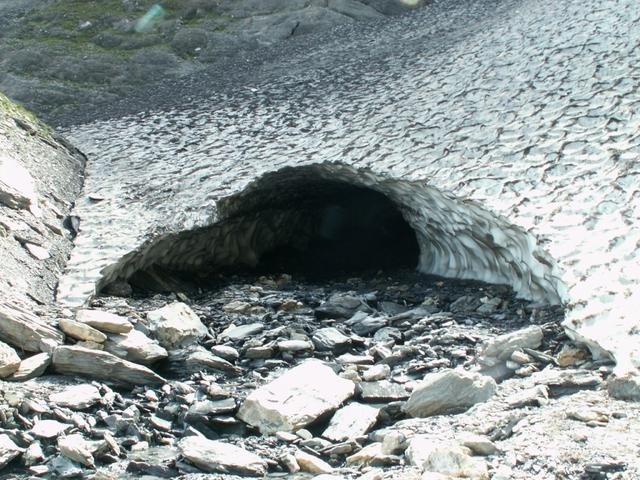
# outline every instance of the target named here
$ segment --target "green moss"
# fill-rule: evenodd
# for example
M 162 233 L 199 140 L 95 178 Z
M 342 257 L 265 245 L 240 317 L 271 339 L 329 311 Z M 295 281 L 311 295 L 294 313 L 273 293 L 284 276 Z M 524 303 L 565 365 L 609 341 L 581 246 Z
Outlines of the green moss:
M 48 136 L 52 133 L 52 129 L 38 118 L 35 114 L 16 102 L 14 102 L 0 92 L 0 111 L 5 115 L 30 125 L 44 136 Z

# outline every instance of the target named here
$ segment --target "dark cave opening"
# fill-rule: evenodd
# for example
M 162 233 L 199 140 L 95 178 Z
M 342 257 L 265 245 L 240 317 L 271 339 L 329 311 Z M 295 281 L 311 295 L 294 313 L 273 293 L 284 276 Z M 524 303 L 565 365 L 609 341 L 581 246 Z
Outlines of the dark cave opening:
M 309 278 L 320 278 L 379 271 L 392 268 L 417 267 L 419 258 L 419 248 L 414 231 L 405 220 L 399 210 L 385 195 L 366 188 L 344 184 L 327 186 L 328 194 L 315 197 L 300 208 L 303 217 L 300 223 L 301 229 L 284 243 L 275 245 L 262 253 L 254 270 L 261 273 L 287 273 L 302 274 Z
M 420 252 L 415 230 L 407 223 L 400 210 L 387 196 L 372 189 L 337 180 L 303 176 L 291 179 L 274 178 L 245 193 L 222 204 L 222 220 L 212 226 L 183 233 L 159 243 L 155 248 L 165 253 L 156 256 L 153 263 L 135 271 L 128 277 L 128 283 L 139 291 L 174 291 L 205 287 L 221 275 L 254 273 L 263 274 L 275 274 L 286 273 L 310 279 L 365 275 L 396 268 L 418 268 Z

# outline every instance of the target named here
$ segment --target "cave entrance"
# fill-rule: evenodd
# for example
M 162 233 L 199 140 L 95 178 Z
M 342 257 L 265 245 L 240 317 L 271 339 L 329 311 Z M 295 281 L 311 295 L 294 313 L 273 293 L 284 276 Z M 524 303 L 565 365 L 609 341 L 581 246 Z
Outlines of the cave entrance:
M 399 209 L 384 195 L 371 189 L 338 182 L 323 182 L 314 188 L 314 194 L 291 204 L 289 221 L 297 227 L 289 230 L 257 259 L 255 270 L 261 273 L 292 273 L 311 278 L 323 278 L 354 274 L 365 274 L 394 268 L 417 267 L 420 252 L 415 232 L 404 219 Z

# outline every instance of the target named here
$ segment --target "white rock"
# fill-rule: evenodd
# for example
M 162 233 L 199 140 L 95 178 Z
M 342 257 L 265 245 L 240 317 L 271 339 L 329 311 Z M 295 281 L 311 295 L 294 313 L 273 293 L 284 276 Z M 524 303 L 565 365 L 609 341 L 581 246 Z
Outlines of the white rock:
M 58 438 L 58 447 L 61 454 L 72 460 L 88 467 L 94 467 L 94 460 L 91 446 L 79 433 L 66 436 L 62 436 Z
M 323 437 L 335 442 L 339 442 L 358 437 L 368 432 L 376 422 L 381 409 L 354 402 L 336 411 L 329 424 L 322 435 Z
M 82 410 L 90 407 L 102 399 L 98 389 L 94 386 L 90 384 L 83 384 L 69 387 L 61 392 L 49 395 L 49 401 L 57 405 L 75 410 Z
M 423 381 L 413 391 L 403 408 L 405 412 L 414 417 L 425 417 L 439 414 L 464 411 L 474 404 L 488 400 L 494 393 L 496 389 L 496 382 L 490 377 L 462 370 L 449 369 L 444 371 L 426 375 Z
M 275 380 L 251 393 L 243 403 L 237 416 L 247 423 L 260 429 L 263 434 L 270 434 L 279 431 L 295 431 L 310 424 L 319 417 L 336 409 L 346 400 L 354 395 L 355 387 L 353 382 L 343 379 L 336 375 L 332 369 L 317 360 L 308 360 L 287 372 Z
M 467 448 L 471 449 L 472 452 L 478 455 L 492 455 L 498 453 L 499 451 L 496 445 L 485 436 L 467 432 L 465 432 L 457 437 L 457 441 Z
M 29 172 L 19 161 L 12 157 L 1 152 L 0 159 L 0 203 L 14 209 L 28 209 L 37 204 L 37 195 L 35 189 L 33 178 Z
M 137 363 L 145 365 L 149 365 L 168 357 L 168 351 L 160 345 L 157 341 L 151 339 L 141 332 L 134 329 L 127 333 L 121 334 L 109 334 L 103 349 L 121 358 Z
M 110 333 L 125 333 L 130 331 L 134 327 L 127 318 L 108 312 L 97 310 L 79 310 L 76 315 L 76 320 L 79 322 L 85 323 L 103 332 Z
M 36 420 L 31 430 L 32 434 L 38 437 L 47 439 L 54 438 L 58 436 L 73 427 L 73 425 L 59 422 L 55 420 Z
M 59 320 L 59 328 L 67 335 L 78 340 L 102 343 L 108 338 L 105 334 L 87 324 L 69 319 L 63 318 Z
M 0 469 L 4 468 L 7 464 L 17 456 L 25 450 L 16 445 L 7 434 L 0 434 Z
M 425 471 L 435 472 L 456 477 L 471 478 L 475 480 L 488 480 L 489 478 L 487 465 L 484 460 L 469 456 L 470 450 L 465 447 L 454 445 L 443 445 L 437 447 L 431 451 L 423 467 Z
M 15 373 L 8 377 L 7 380 L 12 381 L 26 381 L 41 376 L 50 364 L 51 362 L 51 354 L 47 353 L 40 353 L 22 360 L 18 369 Z
M 333 472 L 333 467 L 326 462 L 315 456 L 309 454 L 300 450 L 297 450 L 294 455 L 297 462 L 301 470 L 306 472 L 313 473 L 327 474 Z
M 196 313 L 186 304 L 179 302 L 175 302 L 164 307 L 147 313 L 147 318 L 149 321 L 149 328 L 152 334 L 159 342 L 161 346 L 167 349 L 173 349 L 187 346 L 195 343 L 207 334 L 207 328 L 200 320 Z
M 513 352 L 519 349 L 528 348 L 534 349 L 540 346 L 543 338 L 543 332 L 540 327 L 535 325 L 520 330 L 496 337 L 488 341 L 481 346 L 480 352 L 478 358 L 478 362 L 486 366 L 491 367 L 502 361 L 506 360 L 511 356 Z
M 31 255 L 35 258 L 39 260 L 45 260 L 50 258 L 50 254 L 48 250 L 42 246 L 27 242 L 23 245 Z
M 346 458 L 346 463 L 349 465 L 367 465 L 386 456 L 383 452 L 382 443 L 378 442 L 374 442 L 366 446 L 359 451 L 352 455 Z
M 36 441 L 30 444 L 24 453 L 22 459 L 26 466 L 30 466 L 40 462 L 45 456 L 41 446 L 40 442 Z
M 235 473 L 246 475 L 261 476 L 265 475 L 267 470 L 266 462 L 260 457 L 239 447 L 219 441 L 208 440 L 207 438 L 193 436 L 184 438 L 179 442 L 178 446 L 183 456 L 189 461 L 206 472 Z
M 48 324 L 39 317 L 30 312 L 29 310 L 20 305 L 13 303 L 4 302 L 0 299 L 0 338 L 14 346 L 25 351 L 34 352 L 49 351 L 46 349 L 63 343 L 64 339 L 63 333 L 55 327 Z
M 386 364 L 378 364 L 370 367 L 362 373 L 362 380 L 367 381 L 375 381 L 385 379 L 389 377 L 391 372 L 390 366 Z
M 0 342 L 0 378 L 4 378 L 8 377 L 18 371 L 21 361 L 15 350 L 12 347 L 1 341 Z

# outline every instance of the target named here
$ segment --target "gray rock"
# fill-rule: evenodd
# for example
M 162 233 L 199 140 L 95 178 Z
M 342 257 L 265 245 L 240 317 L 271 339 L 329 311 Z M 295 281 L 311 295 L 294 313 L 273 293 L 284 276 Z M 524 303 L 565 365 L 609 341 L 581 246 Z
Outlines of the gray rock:
M 164 379 L 147 368 L 119 358 L 110 353 L 73 346 L 61 346 L 54 351 L 52 364 L 55 371 L 63 374 L 82 375 L 101 380 L 110 383 L 125 385 L 148 385 L 165 383 Z
M 8 377 L 7 380 L 12 381 L 26 381 L 41 376 L 51 363 L 51 354 L 43 352 L 44 353 L 37 354 L 22 360 L 18 369 L 15 373 Z
M 206 417 L 210 415 L 217 415 L 230 413 L 235 411 L 237 406 L 235 400 L 231 398 L 224 399 L 212 401 L 213 400 L 206 400 L 194 402 L 189 408 L 187 412 L 187 417 L 195 418 Z
M 315 348 L 311 342 L 303 340 L 284 340 L 278 342 L 277 345 L 278 349 L 282 352 L 298 352 L 311 351 Z
M 31 352 L 40 352 L 43 348 L 43 342 L 50 341 L 60 345 L 64 340 L 64 334 L 52 326 L 45 324 L 41 319 L 15 304 L 0 302 L 0 339 L 5 341 L 14 346 L 23 350 Z
M 5 343 L 0 341 L 0 378 L 5 378 L 10 376 L 18 371 L 21 361 L 15 350 L 10 346 Z
M 171 351 L 169 354 L 169 369 L 173 372 L 183 375 L 209 369 L 218 370 L 234 375 L 240 374 L 241 370 L 226 360 L 213 354 L 202 347 L 198 345 L 189 347 L 184 349 Z
M 264 330 L 264 324 L 259 322 L 238 326 L 233 326 L 233 325 L 226 329 L 220 334 L 220 338 L 225 338 L 234 341 L 238 341 L 243 340 L 256 334 Z
M 463 411 L 477 403 L 486 401 L 493 395 L 497 387 L 493 378 L 460 370 L 449 369 L 444 371 L 427 375 L 418 387 L 414 389 L 409 399 L 403 408 L 406 413 L 414 417 L 425 417 L 433 415 Z
M 156 341 L 151 339 L 141 332 L 134 329 L 124 334 L 110 334 L 104 345 L 106 351 L 126 360 L 144 365 L 149 365 L 168 357 L 168 352 Z
M 607 381 L 607 391 L 612 398 L 631 401 L 640 401 L 640 376 L 634 372 L 629 372 L 621 375 L 613 374 Z
M 351 343 L 351 339 L 334 327 L 325 327 L 315 331 L 312 336 L 312 340 L 317 350 L 322 351 L 340 352 L 348 348 Z
M 288 371 L 275 380 L 251 393 L 240 407 L 237 417 L 260 430 L 264 434 L 269 434 L 281 431 L 295 431 L 310 424 L 320 417 L 336 409 L 346 400 L 354 394 L 355 388 L 353 382 L 338 377 L 331 368 L 316 360 L 309 360 Z
M 339 442 L 356 438 L 365 434 L 375 425 L 379 415 L 380 409 L 366 405 L 360 404 L 355 401 L 336 411 L 329 424 L 321 436 L 335 442 Z
M 328 463 L 321 459 L 315 456 L 300 450 L 297 450 L 294 455 L 296 461 L 302 471 L 311 473 L 320 474 L 327 474 L 333 472 L 334 469 Z
M 3 433 L 4 434 L 0 434 L 0 469 L 4 468 L 8 463 L 23 452 L 25 450 L 14 443 L 8 435 Z
M 201 437 L 192 436 L 183 439 L 177 444 L 182 454 L 187 460 L 206 472 L 216 473 L 234 473 L 253 476 L 262 476 L 266 474 L 267 468 L 267 464 L 262 458 L 239 447 L 218 441 L 209 440 Z
M 160 309 L 146 313 L 149 321 L 149 329 L 162 346 L 168 350 L 187 346 L 195 343 L 207 334 L 207 329 L 189 306 L 181 302 L 176 302 Z
M 336 294 L 331 296 L 328 301 L 322 303 L 315 311 L 315 316 L 320 319 L 329 318 L 336 319 L 345 318 L 351 318 L 357 310 L 365 309 L 365 306 L 360 298 L 349 295 L 341 294 Z
M 54 404 L 74 410 L 81 410 L 89 408 L 101 400 L 101 395 L 98 389 L 94 386 L 90 384 L 83 384 L 71 386 L 60 392 L 49 395 L 49 401 Z
M 208 41 L 208 31 L 198 28 L 181 28 L 174 36 L 171 42 L 171 47 L 177 55 L 183 56 L 194 55 L 200 50 L 207 47 Z
M 358 387 L 362 400 L 369 402 L 389 402 L 399 400 L 403 400 L 409 398 L 409 394 L 403 385 L 385 380 L 379 380 L 381 381 L 369 382 L 359 382 Z
M 494 367 L 497 363 L 508 360 L 515 350 L 526 348 L 534 349 L 541 345 L 543 337 L 543 330 L 538 326 L 533 326 L 496 337 L 485 343 L 481 348 L 478 357 L 478 362 L 487 367 Z
M 224 345 L 216 345 L 211 348 L 211 353 L 226 360 L 230 362 L 235 362 L 240 357 L 238 350 L 233 347 Z
M 103 332 L 110 333 L 126 333 L 132 330 L 133 326 L 126 317 L 124 317 L 108 312 L 97 310 L 79 310 L 76 314 L 76 319 L 78 322 L 85 323 Z
M 387 318 L 371 316 L 363 312 L 356 312 L 353 317 L 345 322 L 346 324 L 350 326 L 354 333 L 361 336 L 369 335 L 386 326 L 388 321 Z

